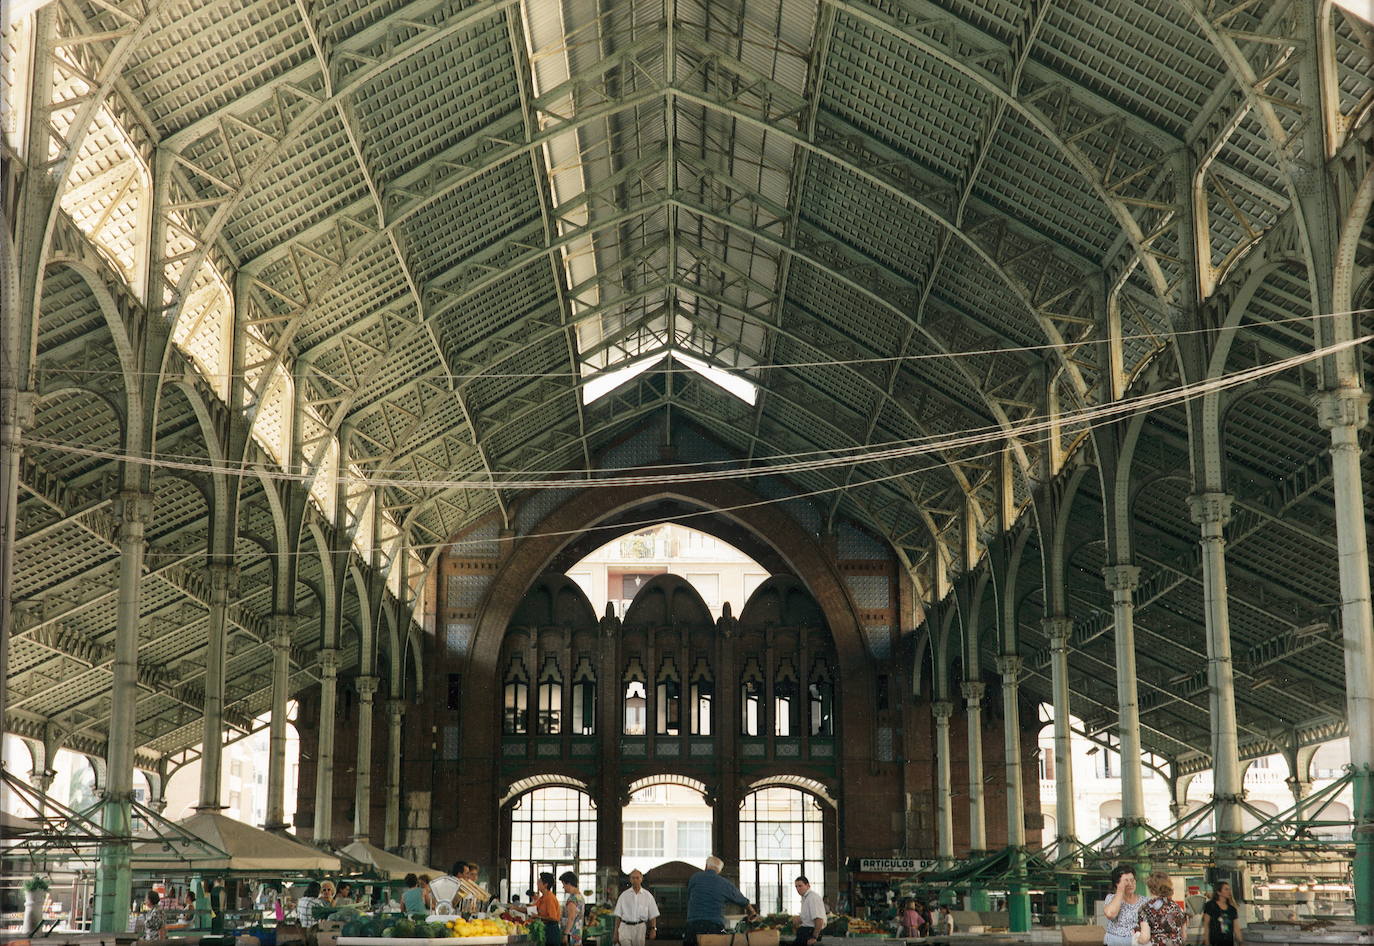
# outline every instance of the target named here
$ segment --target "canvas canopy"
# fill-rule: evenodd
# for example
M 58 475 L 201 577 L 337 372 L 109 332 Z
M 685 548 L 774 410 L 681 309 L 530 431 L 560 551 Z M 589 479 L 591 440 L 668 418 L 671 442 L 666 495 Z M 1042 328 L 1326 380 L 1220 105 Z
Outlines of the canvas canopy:
M 176 871 L 190 868 L 200 871 L 223 871 L 273 873 L 299 873 L 317 871 L 339 872 L 341 864 L 337 857 L 292 839 L 265 831 L 216 812 L 201 812 L 176 823 L 184 832 L 204 842 L 200 845 L 189 839 L 173 838 L 136 844 L 133 854 L 133 868 L 142 871 Z
M 357 840 L 341 848 L 341 854 L 360 862 L 370 868 L 370 872 L 382 877 L 395 880 L 402 880 L 408 874 L 426 874 L 437 876 L 443 873 L 427 866 L 412 862 L 363 840 Z

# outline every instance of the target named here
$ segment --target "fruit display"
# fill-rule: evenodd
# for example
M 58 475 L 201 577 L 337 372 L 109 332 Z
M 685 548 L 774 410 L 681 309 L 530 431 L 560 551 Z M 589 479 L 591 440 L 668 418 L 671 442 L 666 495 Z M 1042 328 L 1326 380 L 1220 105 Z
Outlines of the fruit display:
M 400 939 L 451 940 L 457 943 L 464 940 L 488 942 L 503 942 L 514 937 L 525 937 L 528 932 L 527 926 L 515 920 L 498 917 L 481 917 L 469 919 L 461 917 L 385 915 L 353 915 L 345 917 L 340 933 L 342 940 L 358 940 L 369 943 L 382 940 Z

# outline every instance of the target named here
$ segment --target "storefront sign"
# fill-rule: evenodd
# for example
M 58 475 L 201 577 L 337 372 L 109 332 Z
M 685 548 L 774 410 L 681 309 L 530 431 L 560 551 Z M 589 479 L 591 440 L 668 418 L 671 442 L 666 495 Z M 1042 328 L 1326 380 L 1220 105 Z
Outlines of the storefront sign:
M 866 873 L 878 873 L 909 874 L 932 869 L 938 863 L 935 859 L 899 858 L 859 858 L 858 863 L 858 871 Z

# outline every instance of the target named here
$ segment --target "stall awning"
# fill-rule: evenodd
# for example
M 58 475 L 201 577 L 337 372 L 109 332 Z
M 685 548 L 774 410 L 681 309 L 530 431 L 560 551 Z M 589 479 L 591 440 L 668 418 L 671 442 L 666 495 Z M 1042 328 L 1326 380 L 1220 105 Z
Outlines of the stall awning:
M 428 874 L 432 876 L 440 876 L 445 872 L 412 862 L 363 840 L 356 840 L 340 849 L 342 854 L 371 868 L 371 872 L 382 877 L 401 881 L 408 874 Z
M 266 831 L 216 812 L 201 812 L 175 823 L 186 833 L 202 840 L 204 846 L 179 838 L 135 844 L 133 855 L 133 868 L 139 871 L 178 871 L 183 870 L 276 873 L 339 872 L 342 862 L 336 857 L 298 841 Z M 216 850 L 207 853 L 205 845 Z

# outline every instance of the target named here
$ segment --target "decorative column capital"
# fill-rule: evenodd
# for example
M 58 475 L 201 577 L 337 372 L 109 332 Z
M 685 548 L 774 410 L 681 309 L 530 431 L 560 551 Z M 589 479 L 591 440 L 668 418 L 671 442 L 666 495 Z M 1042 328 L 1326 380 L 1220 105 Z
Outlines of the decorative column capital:
M 355 685 L 361 700 L 370 704 L 379 687 L 379 678 L 375 676 L 361 675 L 356 678 Z
M 205 568 L 209 589 L 211 604 L 225 604 L 231 595 L 238 591 L 238 568 L 227 562 L 210 562 Z
M 117 513 L 122 530 L 137 530 L 140 534 L 152 516 L 154 501 L 154 495 L 135 490 L 121 490 L 116 501 Z
M 1134 591 L 1140 584 L 1140 567 L 1126 564 L 1119 564 L 1103 567 L 1103 575 L 1107 589 L 1114 592 Z
M 294 617 L 288 614 L 274 613 L 268 618 L 268 625 L 271 636 L 268 645 L 275 650 L 289 651 L 291 644 L 291 632 L 294 622 Z
M 1219 536 L 1221 527 L 1223 527 L 1230 521 L 1232 505 L 1234 498 L 1231 494 L 1219 492 L 1204 492 L 1188 496 L 1188 503 L 1192 521 L 1203 528 L 1205 534 L 1209 532 L 1208 526 Z
M 1042 618 L 1041 625 L 1042 631 L 1049 640 L 1052 654 L 1067 651 L 1073 630 L 1073 622 L 1070 618 L 1061 616 Z
M 396 726 L 400 725 L 406 711 L 406 700 L 393 698 L 385 701 L 387 715 L 391 723 Z
M 340 664 L 339 652 L 337 648 L 322 648 L 318 653 L 319 667 L 322 674 L 327 677 L 336 677 Z
M 1016 686 L 1020 682 L 1024 669 L 1024 659 L 1017 655 L 1002 655 L 997 658 L 996 667 L 1003 680 L 1004 686 Z
M 961 692 L 967 703 L 972 704 L 980 702 L 986 690 L 986 685 L 980 681 L 963 681 L 961 684 Z
M 1324 429 L 1330 431 L 1343 428 L 1357 430 L 1362 428 L 1368 423 L 1369 415 L 1370 393 L 1358 388 L 1337 388 L 1317 393 L 1312 399 L 1313 403 L 1317 410 L 1319 425 Z
M 939 725 L 948 725 L 949 721 L 953 717 L 954 707 L 953 701 L 948 700 L 937 700 L 932 702 L 931 707 L 933 716 Z

